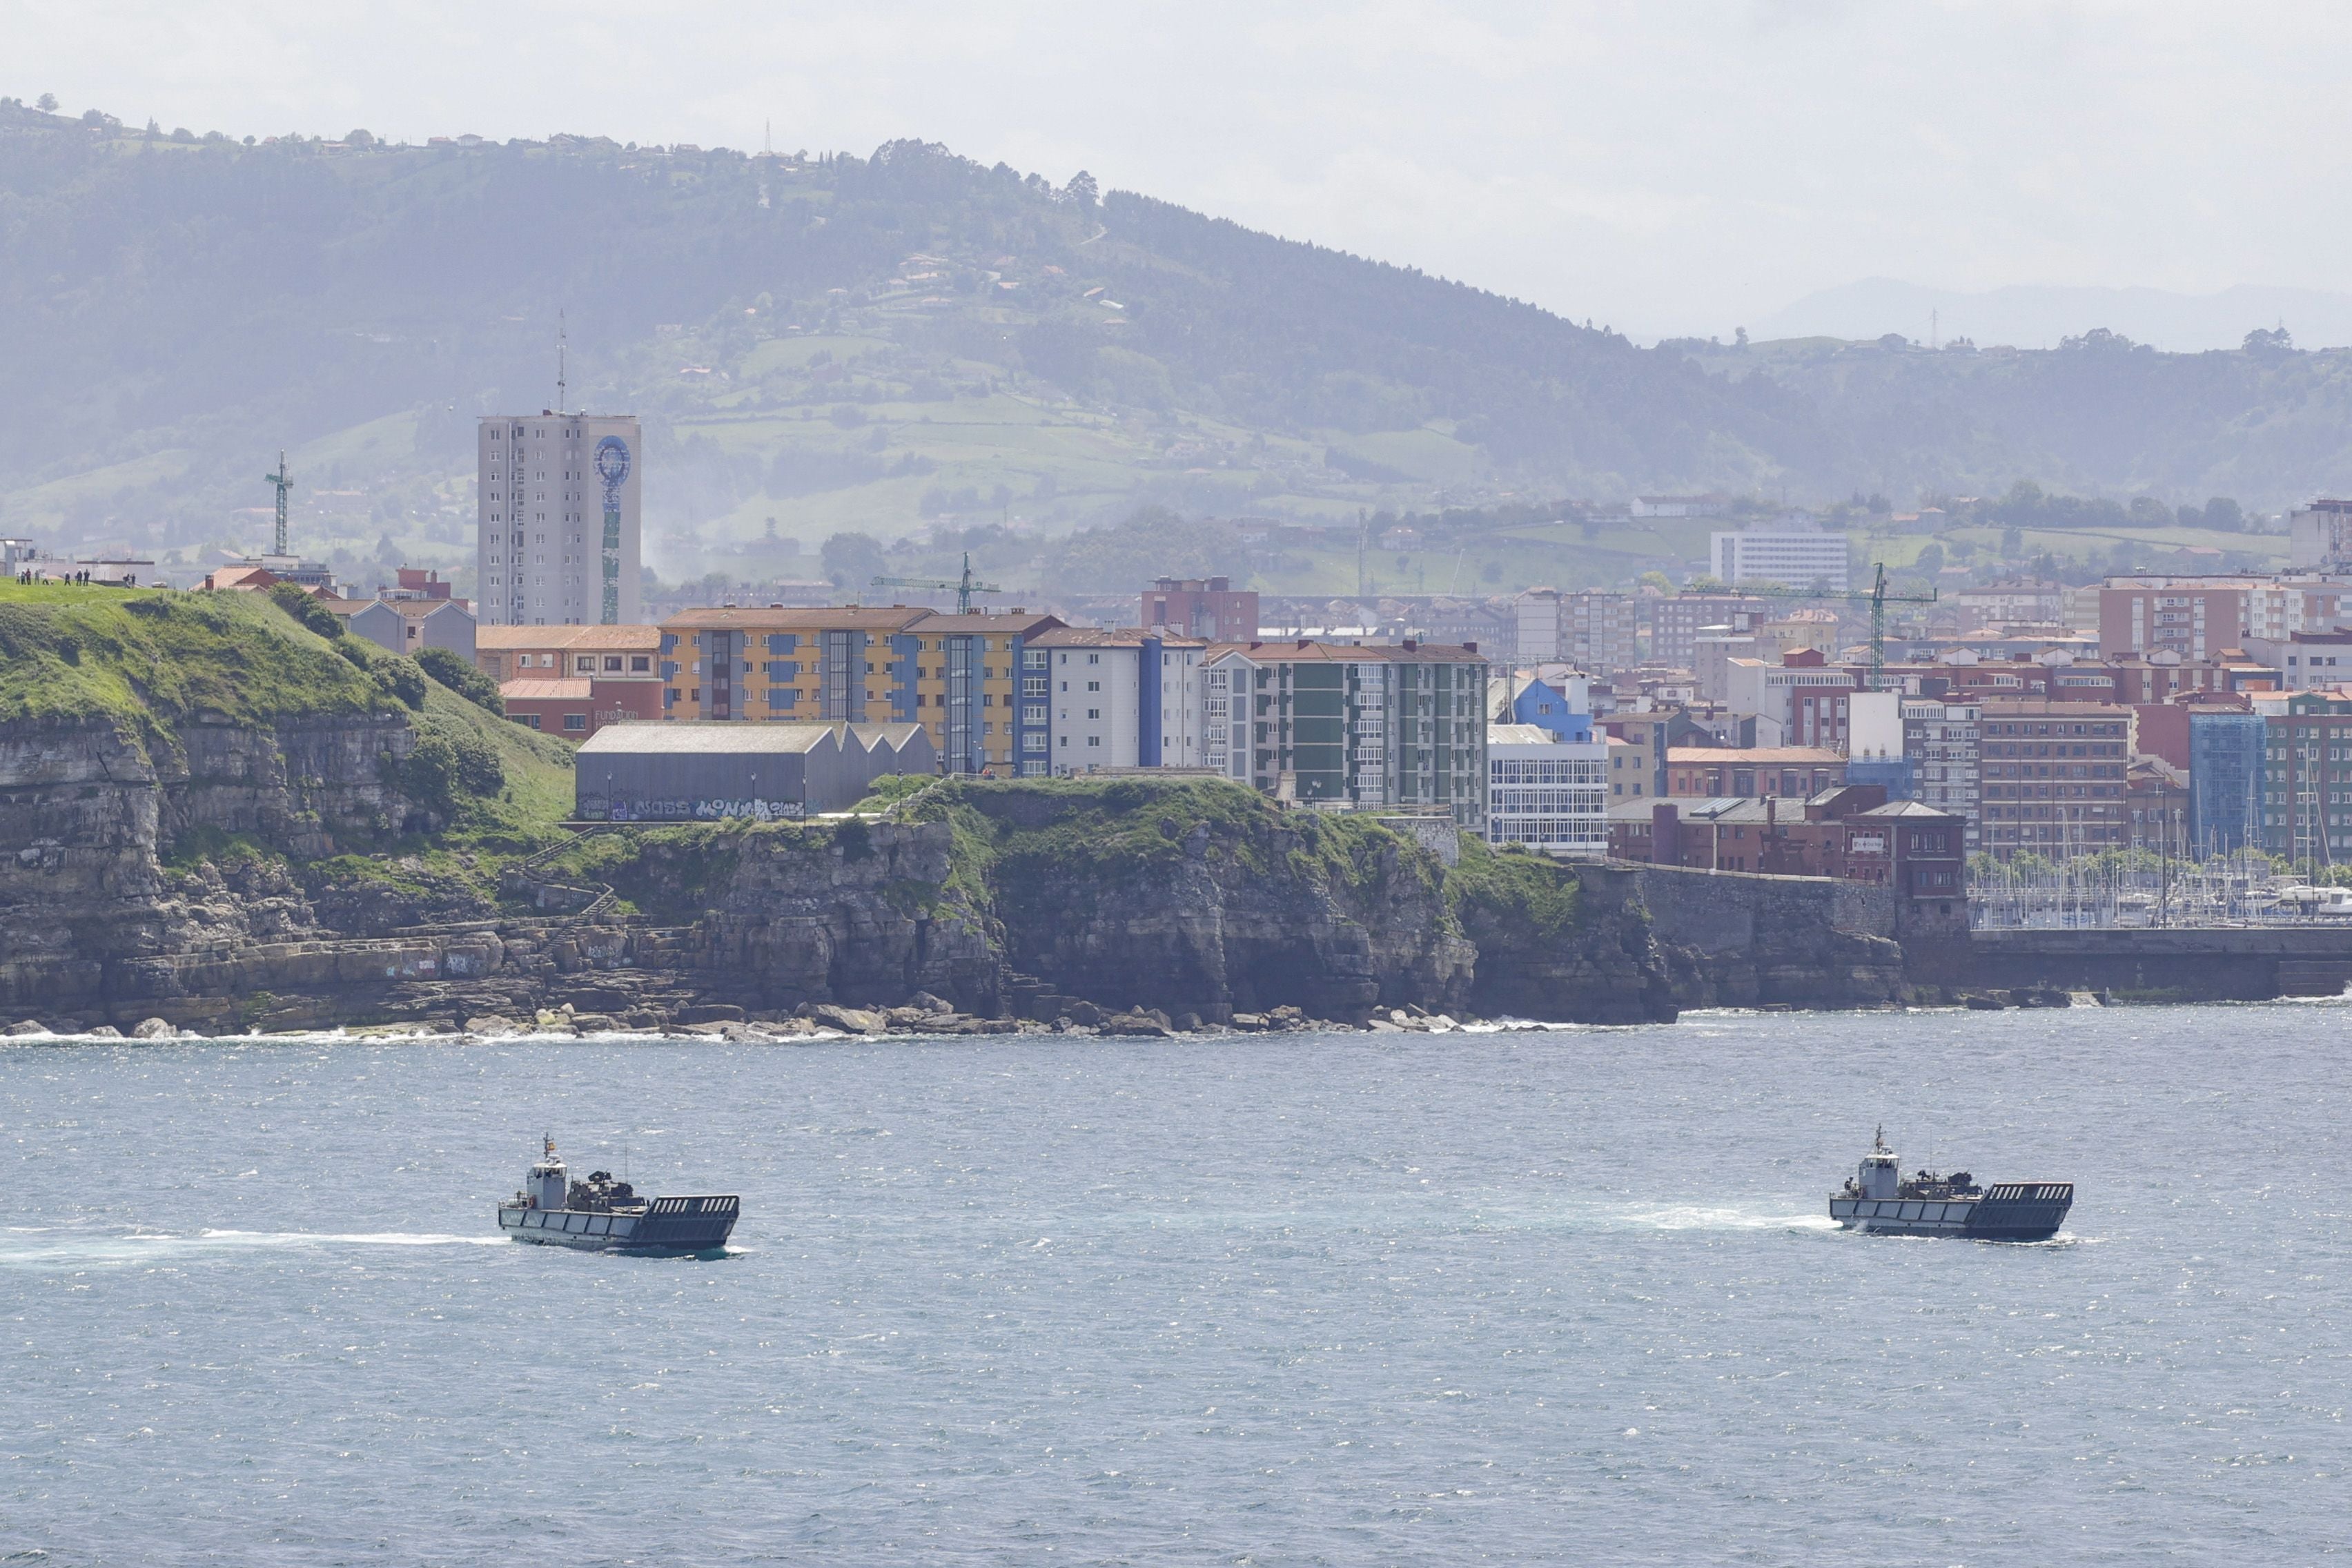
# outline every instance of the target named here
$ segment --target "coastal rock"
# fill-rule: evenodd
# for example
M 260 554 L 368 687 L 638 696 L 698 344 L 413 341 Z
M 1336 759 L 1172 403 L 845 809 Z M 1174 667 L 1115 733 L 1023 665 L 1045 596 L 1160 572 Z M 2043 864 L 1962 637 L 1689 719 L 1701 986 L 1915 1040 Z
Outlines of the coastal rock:
M 141 1039 L 173 1038 L 176 1035 L 176 1031 L 171 1023 L 162 1017 L 149 1017 L 137 1024 L 130 1032 L 130 1037 Z
M 884 1013 L 823 1003 L 811 1008 L 810 1016 L 816 1023 L 848 1034 L 864 1035 L 878 1035 L 887 1032 L 890 1021 Z
M 0 1030 L 0 1035 L 17 1037 L 49 1034 L 49 1030 L 40 1023 L 29 1020 L 24 1020 Z

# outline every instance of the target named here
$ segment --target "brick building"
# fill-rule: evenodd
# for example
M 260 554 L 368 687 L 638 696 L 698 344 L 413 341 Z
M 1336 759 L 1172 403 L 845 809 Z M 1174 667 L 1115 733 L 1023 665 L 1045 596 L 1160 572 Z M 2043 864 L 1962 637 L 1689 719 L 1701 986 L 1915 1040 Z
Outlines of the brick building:
M 1981 846 L 2002 859 L 2026 849 L 2059 859 L 2119 847 L 2126 842 L 2125 789 L 2126 766 L 2136 749 L 2136 712 L 2121 704 L 2021 700 L 1985 701 L 1980 707 Z

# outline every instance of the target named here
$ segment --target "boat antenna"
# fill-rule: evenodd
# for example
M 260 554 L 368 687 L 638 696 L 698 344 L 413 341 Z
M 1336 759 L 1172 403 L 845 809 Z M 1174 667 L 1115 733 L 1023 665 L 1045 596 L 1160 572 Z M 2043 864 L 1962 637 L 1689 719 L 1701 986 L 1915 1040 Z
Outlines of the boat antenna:
M 551 1161 L 555 1156 L 556 1151 L 551 1131 L 543 1132 L 543 1157 Z

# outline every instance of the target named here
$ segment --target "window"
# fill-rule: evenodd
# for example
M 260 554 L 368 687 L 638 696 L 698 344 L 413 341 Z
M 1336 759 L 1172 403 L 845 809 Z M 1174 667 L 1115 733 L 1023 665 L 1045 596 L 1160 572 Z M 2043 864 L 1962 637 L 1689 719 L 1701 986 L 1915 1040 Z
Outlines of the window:
M 563 721 L 563 729 L 568 731 L 581 731 L 586 729 L 587 718 L 586 714 L 565 714 Z

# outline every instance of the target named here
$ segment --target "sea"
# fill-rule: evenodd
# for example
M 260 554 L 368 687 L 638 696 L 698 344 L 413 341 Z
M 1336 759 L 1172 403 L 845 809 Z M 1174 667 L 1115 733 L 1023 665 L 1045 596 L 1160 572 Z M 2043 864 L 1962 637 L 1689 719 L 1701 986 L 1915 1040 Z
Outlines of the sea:
M 2352 1139 L 2346 1112 L 2352 1001 L 1998 1013 L 1696 1014 L 1665 1026 L 1117 1040 L 1051 1037 L 734 1044 L 699 1039 L 7 1041 L 0 1054 L 0 1564 L 1234 1564 L 1538 1563 L 1981 1564 L 2297 1563 L 2352 1553 Z M 653 1193 L 739 1192 L 744 1215 L 726 1257 L 640 1259 L 506 1242 L 493 1218 L 550 1132 L 575 1173 L 609 1168 Z M 2032 1246 L 1859 1237 L 1831 1226 L 1825 1202 L 1883 1126 L 1903 1160 L 2000 1180 L 2074 1180 L 2077 1204 L 2059 1238 Z

